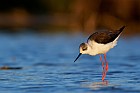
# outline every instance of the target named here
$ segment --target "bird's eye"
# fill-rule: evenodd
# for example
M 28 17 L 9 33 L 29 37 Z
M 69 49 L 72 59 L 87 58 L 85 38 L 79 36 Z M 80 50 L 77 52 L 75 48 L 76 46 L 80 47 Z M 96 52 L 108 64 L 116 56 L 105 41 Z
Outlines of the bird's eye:
M 82 49 L 83 51 L 87 50 L 87 47 L 83 47 Z
M 80 47 L 82 50 L 83 51 L 87 50 L 88 47 L 87 46 L 85 43 L 81 43 L 80 46 Z

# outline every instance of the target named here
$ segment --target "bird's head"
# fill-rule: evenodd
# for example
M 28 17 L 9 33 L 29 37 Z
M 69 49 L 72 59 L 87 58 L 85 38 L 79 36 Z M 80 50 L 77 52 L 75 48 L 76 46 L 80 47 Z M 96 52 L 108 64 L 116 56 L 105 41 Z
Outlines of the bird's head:
M 81 43 L 79 47 L 81 55 L 82 54 L 87 54 L 88 50 L 88 44 L 86 43 Z
M 80 51 L 79 55 L 78 56 L 75 60 L 74 63 L 81 55 L 82 54 L 88 54 L 89 50 L 89 45 L 86 43 L 81 43 L 79 47 Z

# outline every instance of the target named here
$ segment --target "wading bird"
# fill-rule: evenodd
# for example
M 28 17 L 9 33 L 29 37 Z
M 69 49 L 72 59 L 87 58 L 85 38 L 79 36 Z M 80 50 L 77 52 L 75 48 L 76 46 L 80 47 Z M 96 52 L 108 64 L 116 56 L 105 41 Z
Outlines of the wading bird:
M 106 31 L 102 31 L 96 32 L 91 35 L 90 36 L 87 41 L 87 43 L 81 43 L 79 48 L 80 50 L 80 52 L 78 56 L 75 60 L 74 62 L 79 58 L 81 54 L 88 54 L 92 56 L 98 55 L 100 56 L 100 60 L 102 63 L 103 72 L 102 73 L 102 79 L 103 83 L 106 76 L 106 74 L 108 70 L 108 63 L 106 57 L 106 53 L 112 48 L 117 45 L 117 41 L 120 35 L 125 27 L 124 25 L 123 27 L 122 27 L 118 30 Z M 104 62 L 102 59 L 102 53 L 104 56 Z

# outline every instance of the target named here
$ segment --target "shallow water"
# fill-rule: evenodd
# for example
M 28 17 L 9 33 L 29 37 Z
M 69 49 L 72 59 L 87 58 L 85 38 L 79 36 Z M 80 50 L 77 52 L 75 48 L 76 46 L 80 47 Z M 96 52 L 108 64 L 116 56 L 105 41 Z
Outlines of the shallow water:
M 12 35 L 0 34 L 0 57 L 1 67 L 5 66 L 14 67 L 22 67 L 22 69 L 0 70 L 0 93 L 34 93 L 38 92 L 51 93 L 95 93 L 93 92 L 100 93 L 140 93 L 140 48 L 139 50 L 140 44 L 140 38 L 136 37 L 127 39 L 124 37 L 119 39 L 118 45 L 113 49 L 107 53 L 107 58 L 109 62 L 109 71 L 107 74 L 106 80 L 110 83 L 107 85 L 101 85 L 101 79 L 102 69 L 101 64 L 99 60 L 99 56 L 94 56 L 82 55 L 75 63 L 73 62 L 77 56 L 79 51 L 78 49 L 80 43 L 86 41 L 86 37 L 79 35 L 73 35 L 69 36 L 64 34 L 56 35 L 42 35 L 30 34 Z

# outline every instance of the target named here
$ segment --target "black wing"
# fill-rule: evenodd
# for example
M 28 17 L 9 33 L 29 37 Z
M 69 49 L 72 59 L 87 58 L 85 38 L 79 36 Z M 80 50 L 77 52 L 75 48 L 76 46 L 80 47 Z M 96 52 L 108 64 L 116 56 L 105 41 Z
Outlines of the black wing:
M 88 39 L 89 40 L 93 41 L 91 40 L 93 40 L 98 43 L 102 44 L 106 44 L 111 42 L 115 40 L 123 30 L 125 27 L 124 25 L 123 27 L 118 30 L 112 31 L 108 31 L 96 32 L 91 35 Z

